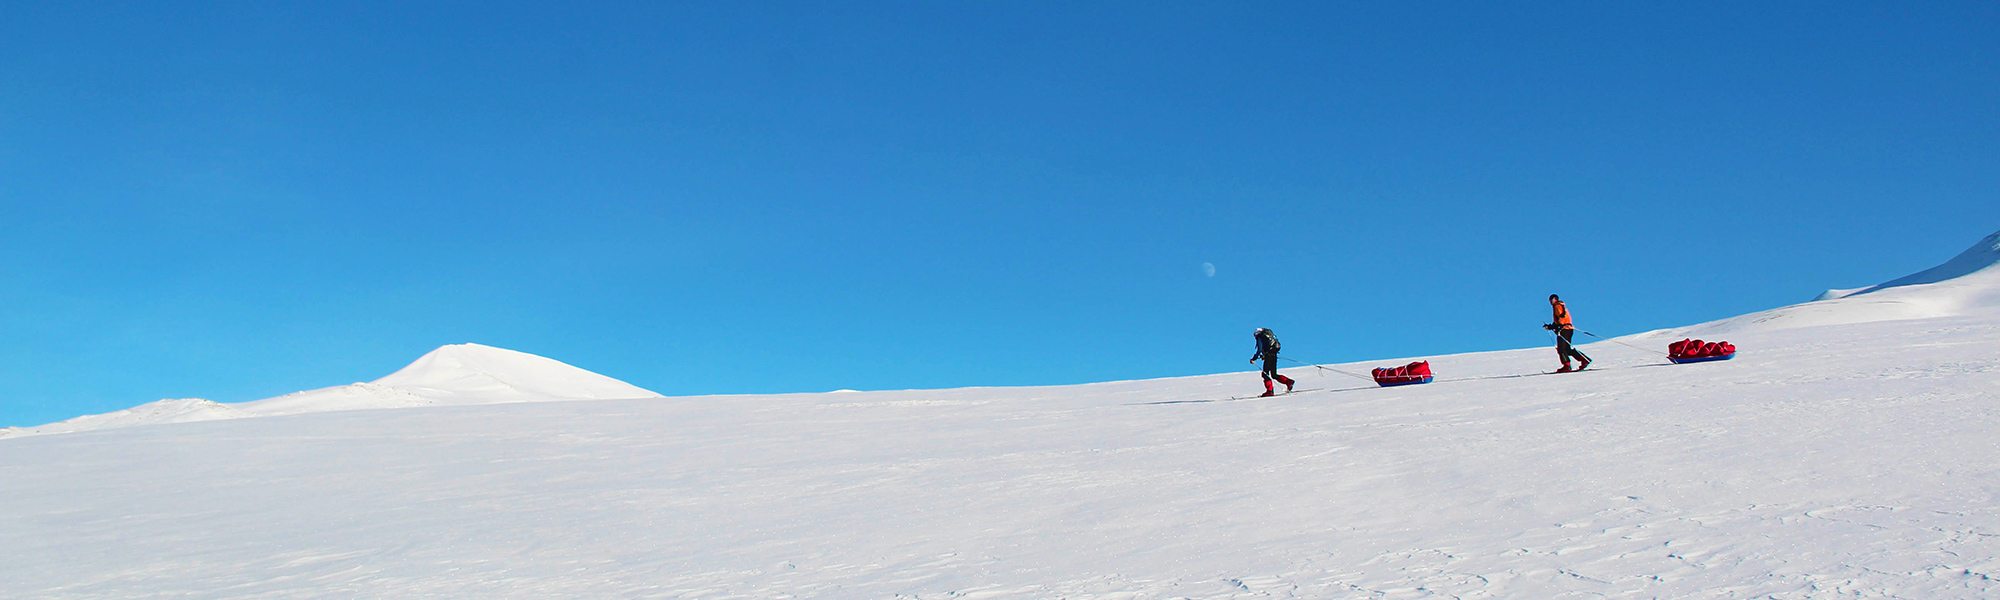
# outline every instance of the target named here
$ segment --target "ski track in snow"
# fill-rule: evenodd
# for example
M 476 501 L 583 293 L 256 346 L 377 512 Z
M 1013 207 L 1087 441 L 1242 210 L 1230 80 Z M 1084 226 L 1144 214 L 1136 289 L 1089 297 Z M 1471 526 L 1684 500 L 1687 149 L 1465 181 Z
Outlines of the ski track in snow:
M 1554 352 L 1542 349 L 1432 358 L 1442 378 L 1494 377 L 1388 389 L 1358 388 L 1343 376 L 1289 369 L 1324 390 L 1233 402 L 1161 403 L 1242 395 L 1259 385 L 1254 373 L 1076 386 L 510 404 L 323 413 L 155 426 L 0 441 L 0 579 L 13 597 L 215 596 L 814 598 L 1584 598 L 1588 597 L 1939 598 L 2000 596 L 2000 443 L 1998 319 L 1955 318 L 1783 330 L 1732 339 L 1745 350 L 1736 361 L 1646 369 L 1661 359 L 1608 343 L 1590 345 L 1604 371 L 1577 377 L 1497 377 L 1546 368 Z

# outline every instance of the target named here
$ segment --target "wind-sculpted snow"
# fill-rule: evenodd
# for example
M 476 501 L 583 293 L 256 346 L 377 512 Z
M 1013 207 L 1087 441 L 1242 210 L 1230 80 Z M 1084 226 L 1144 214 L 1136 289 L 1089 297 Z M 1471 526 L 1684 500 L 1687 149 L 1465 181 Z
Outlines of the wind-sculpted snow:
M 229 420 L 0 441 L 0 577 L 13 597 L 253 596 L 257 597 L 1148 598 L 1992 597 L 2000 592 L 2000 408 L 2000 318 L 1982 316 L 1748 333 L 1736 361 L 1678 367 L 1623 345 L 1592 345 L 1602 372 L 1526 377 L 1555 363 L 1550 349 L 1432 357 L 1439 383 L 1394 389 L 1307 369 L 1291 373 L 1327 390 L 1269 399 L 1220 401 L 1259 387 L 1253 373 L 1075 386 L 448 406 Z

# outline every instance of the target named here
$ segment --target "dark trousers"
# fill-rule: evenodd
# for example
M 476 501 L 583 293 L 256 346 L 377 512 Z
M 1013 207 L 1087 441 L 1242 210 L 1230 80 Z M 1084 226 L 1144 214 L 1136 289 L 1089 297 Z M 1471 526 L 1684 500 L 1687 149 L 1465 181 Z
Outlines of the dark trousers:
M 1263 369 L 1261 374 L 1268 387 L 1268 382 L 1275 380 L 1288 386 L 1294 383 L 1290 378 L 1278 373 L 1278 363 L 1276 354 L 1269 354 L 1264 356 Z
M 1557 332 L 1557 351 L 1560 359 L 1564 364 L 1568 364 L 1571 357 L 1574 357 L 1582 362 L 1587 363 L 1592 360 L 1572 346 L 1572 339 L 1575 329 L 1559 328 Z

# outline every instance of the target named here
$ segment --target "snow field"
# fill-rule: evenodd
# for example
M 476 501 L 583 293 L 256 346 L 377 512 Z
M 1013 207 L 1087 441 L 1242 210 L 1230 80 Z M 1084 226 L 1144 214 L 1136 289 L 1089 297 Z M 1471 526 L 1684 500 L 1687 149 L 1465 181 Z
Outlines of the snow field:
M 2000 319 L 1958 318 L 1782 330 L 1740 337 L 1737 361 L 1680 366 L 1608 343 L 1589 347 L 1604 371 L 1504 378 L 1554 362 L 1550 349 L 1433 358 L 1444 377 L 1496 377 L 1390 389 L 1302 369 L 1290 373 L 1331 390 L 1270 399 L 1210 402 L 1258 385 L 1254 373 L 1060 387 L 565 402 L 320 413 L 14 439 L 0 445 L 0 513 L 22 516 L 0 522 L 0 579 L 25 596 L 631 596 L 685 598 L 882 597 L 1301 597 L 1982 597 L 2000 593 L 2000 530 L 1996 390 L 2000 390 Z
M 2000 590 L 2000 270 L 2000 234 L 1935 269 L 1832 299 L 1588 345 L 1593 370 L 1554 376 L 1551 348 L 1430 357 L 1438 382 L 1394 389 L 1307 368 L 1286 370 L 1316 391 L 1264 399 L 1254 372 L 1076 386 L 669 398 L 542 357 L 476 345 L 446 346 L 385 379 L 240 404 L 171 400 L 9 433 L 0 448 L 0 596 L 77 598 L 182 597 L 1120 598 L 1988 598 Z M 1741 350 L 1734 361 L 1674 366 L 1652 351 L 1681 336 L 1732 340 Z M 1409 358 L 1336 366 L 1356 374 Z

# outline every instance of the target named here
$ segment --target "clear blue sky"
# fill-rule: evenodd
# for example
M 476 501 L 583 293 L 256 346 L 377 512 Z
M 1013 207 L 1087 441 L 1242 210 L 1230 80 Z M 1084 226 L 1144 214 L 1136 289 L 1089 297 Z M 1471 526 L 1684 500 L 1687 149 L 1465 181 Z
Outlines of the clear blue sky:
M 1248 370 L 1252 327 L 1272 326 L 1301 360 L 1359 360 L 1543 345 L 1547 293 L 1564 293 L 1584 328 L 1610 335 L 1687 324 L 1805 300 L 1824 288 L 1870 284 L 1935 265 L 2000 225 L 2000 3 L 1780 3 L 1059 3 L 1053 2 L 93 3 L 13 2 L 0 14 L 0 425 L 34 424 L 176 396 L 238 401 L 380 377 L 439 344 L 473 341 L 547 355 L 671 395 L 1070 383 Z

